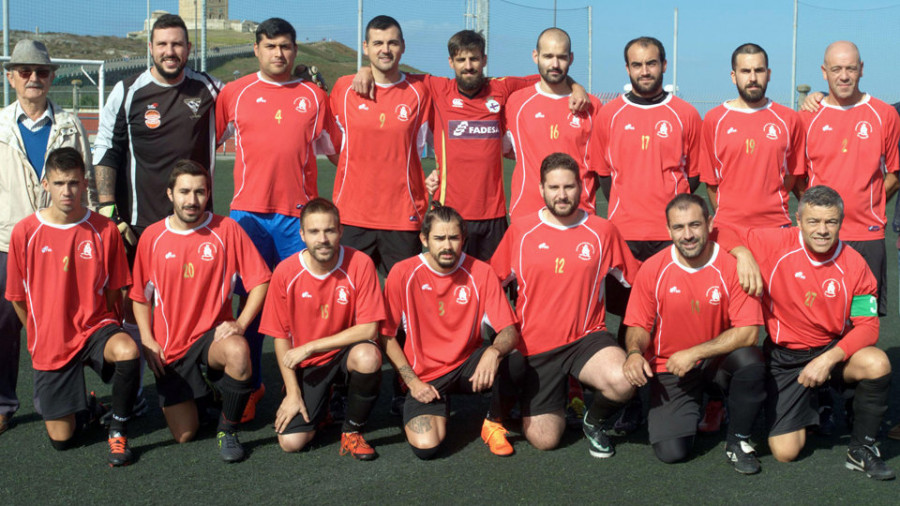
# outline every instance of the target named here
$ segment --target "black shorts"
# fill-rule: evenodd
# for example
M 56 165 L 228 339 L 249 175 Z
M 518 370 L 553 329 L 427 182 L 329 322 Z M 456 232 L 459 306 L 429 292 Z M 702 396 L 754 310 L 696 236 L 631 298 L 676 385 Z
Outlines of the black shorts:
M 105 384 L 111 381 L 115 368 L 114 364 L 104 361 L 104 350 L 109 339 L 116 334 L 126 332 L 119 325 L 109 324 L 95 331 L 88 339 L 84 346 L 73 358 L 70 362 L 58 370 L 48 371 L 34 370 L 35 395 L 42 408 L 42 416 L 44 420 L 56 420 L 88 408 L 84 375 L 84 366 L 89 366 L 99 375 Z
M 295 369 L 295 374 L 300 387 L 303 401 L 310 419 L 309 423 L 305 422 L 302 416 L 298 415 L 293 418 L 281 434 L 305 433 L 314 431 L 326 416 L 328 412 L 328 403 L 330 399 L 330 389 L 332 385 L 349 385 L 349 373 L 347 363 L 350 351 L 353 347 L 363 344 L 377 345 L 371 341 L 363 341 L 344 348 L 340 351 L 327 363 L 321 365 Z
M 542 353 L 526 357 L 526 370 L 522 387 L 521 410 L 523 416 L 534 416 L 559 411 L 565 408 L 569 375 L 577 378 L 584 365 L 597 353 L 608 346 L 617 346 L 615 338 L 608 332 L 600 331 L 589 334 L 578 340 Z
M 650 405 L 648 415 L 648 426 L 649 440 L 651 444 L 695 435 L 700 418 L 700 409 L 702 405 L 702 398 L 708 384 L 716 383 L 723 391 L 727 389 L 727 380 L 719 374 L 725 356 L 706 360 L 698 367 L 689 371 L 683 378 L 670 373 L 657 373 L 649 380 L 650 388 Z
M 205 333 L 191 346 L 183 357 L 165 366 L 163 376 L 157 376 L 156 381 L 160 407 L 167 407 L 206 396 L 211 390 L 207 381 L 216 382 L 222 378 L 224 371 L 212 369 L 208 367 L 209 348 L 213 342 L 215 334 L 215 329 L 211 329 Z M 201 369 L 201 365 L 207 368 L 205 379 Z
M 826 346 L 803 350 L 792 350 L 775 344 L 767 337 L 763 347 L 766 360 L 766 387 L 767 391 L 766 416 L 769 437 L 795 432 L 808 426 L 817 425 L 819 421 L 818 408 L 818 389 L 804 387 L 797 380 L 802 369 L 812 360 L 836 345 L 837 340 Z M 842 393 L 847 387 L 843 379 L 843 372 L 846 361 L 836 364 L 831 373 L 831 378 L 826 383 Z
M 614 277 L 608 276 L 605 279 L 605 288 L 606 308 L 609 313 L 624 317 L 625 312 L 630 295 L 631 289 L 622 286 Z M 643 262 L 658 252 L 672 244 L 672 241 L 626 241 L 630 251 L 635 258 Z
M 887 270 L 885 242 L 883 238 L 878 240 L 862 241 L 842 241 L 847 245 L 851 247 L 863 256 L 877 282 L 878 315 L 882 317 L 887 315 L 887 295 L 886 274 Z
M 505 233 L 508 228 L 508 221 L 506 217 L 484 220 L 466 220 L 467 234 L 463 250 L 466 254 L 486 262 L 490 260 Z
M 440 398 L 426 404 L 418 401 L 407 391 L 403 412 L 403 424 L 405 425 L 415 417 L 426 415 L 449 417 L 450 407 L 449 394 L 470 394 L 475 393 L 472 389 L 472 385 L 469 379 L 474 373 L 486 347 L 482 347 L 477 350 L 458 367 L 444 375 L 429 382 L 440 393 Z
M 348 225 L 344 225 L 341 244 L 361 251 L 371 257 L 377 267 L 382 269 L 382 274 L 386 275 L 397 262 L 416 255 L 422 252 L 422 245 L 419 239 L 419 231 L 408 231 L 386 230 L 364 228 Z

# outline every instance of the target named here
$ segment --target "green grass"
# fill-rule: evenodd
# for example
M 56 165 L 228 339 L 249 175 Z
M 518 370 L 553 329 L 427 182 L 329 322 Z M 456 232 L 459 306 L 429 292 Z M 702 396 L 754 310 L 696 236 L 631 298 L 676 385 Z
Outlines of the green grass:
M 568 431 L 560 448 L 549 452 L 535 451 L 514 431 L 515 456 L 504 459 L 493 457 L 479 439 L 480 421 L 488 405 L 486 397 L 455 397 L 445 451 L 435 461 L 419 462 L 409 450 L 396 420 L 387 415 L 391 372 L 387 372 L 367 436 L 382 456 L 374 462 L 365 463 L 338 456 L 338 428 L 331 428 L 319 434 L 312 450 L 286 455 L 278 447 L 271 424 L 280 399 L 280 379 L 270 341 L 266 344 L 263 364 L 268 393 L 260 404 L 258 420 L 245 427 L 240 437 L 251 453 L 247 462 L 228 466 L 219 461 L 212 432 L 206 431 L 195 441 L 181 446 L 173 443 L 156 403 L 155 386 L 147 373 L 144 390 L 153 409 L 131 425 L 131 441 L 140 461 L 125 469 L 109 469 L 105 464 L 105 435 L 95 432 L 84 446 L 59 454 L 48 443 L 42 421 L 33 411 L 31 364 L 23 345 L 18 389 L 22 405 L 11 430 L 0 437 L 0 502 L 7 504 L 276 504 L 360 503 L 443 504 L 523 504 L 610 503 L 651 504 L 767 503 L 782 504 L 890 504 L 897 500 L 898 483 L 878 483 L 843 468 L 847 436 L 811 437 L 798 463 L 777 464 L 766 448 L 761 430 L 753 434 L 760 450 L 763 473 L 749 477 L 737 475 L 725 461 L 721 435 L 699 437 L 691 461 L 671 466 L 658 462 L 647 442 L 646 429 L 617 443 L 617 456 L 602 461 L 590 457 L 580 431 Z M 897 269 L 892 252 L 888 263 L 891 314 L 882 321 L 881 346 L 898 365 Z M 231 194 L 230 160 L 220 160 L 216 180 L 216 210 L 225 214 Z M 319 186 L 321 194 L 330 197 L 335 169 L 327 162 L 321 162 Z M 889 464 L 900 470 L 900 442 L 886 441 L 881 446 Z M 109 389 L 87 370 L 88 386 L 108 401 Z M 887 414 L 885 427 L 900 419 L 896 402 Z M 891 252 L 897 236 L 889 233 L 888 245 Z

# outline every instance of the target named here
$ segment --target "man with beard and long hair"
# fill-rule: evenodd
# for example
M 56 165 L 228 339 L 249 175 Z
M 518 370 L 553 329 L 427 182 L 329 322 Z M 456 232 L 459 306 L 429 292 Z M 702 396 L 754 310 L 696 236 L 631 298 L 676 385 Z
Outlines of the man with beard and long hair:
M 166 14 L 158 18 L 152 26 L 150 46 L 152 61 L 151 69 L 116 83 L 101 112 L 93 153 L 99 212 L 115 221 L 123 235 L 130 264 L 133 264 L 135 248 L 141 234 L 146 227 L 164 218 L 172 212 L 172 204 L 166 196 L 169 175 L 178 160 L 191 159 L 213 172 L 215 163 L 215 100 L 223 84 L 213 77 L 186 67 L 191 48 L 185 22 L 177 15 Z M 141 340 L 134 321 L 130 300 L 125 300 L 125 329 L 137 341 Z M 142 395 L 138 397 L 137 414 L 144 412 L 146 404 Z
M 560 152 L 568 154 L 579 164 L 579 184 L 583 190 L 579 205 L 590 212 L 594 210 L 595 179 L 593 174 L 595 158 L 593 152 L 596 142 L 592 138 L 601 104 L 595 97 L 590 97 L 591 103 L 578 113 L 571 112 L 568 103 L 573 90 L 567 73 L 574 59 L 568 34 L 559 28 L 548 28 L 540 34 L 532 56 L 540 75 L 540 81 L 529 87 L 513 93 L 507 102 L 504 119 L 506 128 L 506 144 L 515 153 L 516 163 L 511 180 L 510 215 L 513 220 L 521 216 L 536 215 L 543 205 L 539 189 L 541 161 L 551 153 Z
M 640 260 L 645 260 L 671 243 L 663 216 L 666 205 L 678 193 L 693 193 L 699 184 L 701 118 L 694 107 L 663 89 L 663 76 L 667 67 L 665 50 L 660 40 L 645 36 L 633 39 L 625 45 L 624 57 L 631 86 L 630 91 L 605 105 L 598 117 L 596 141 L 599 153 L 596 165 L 600 186 L 608 200 L 607 217 L 622 233 L 633 255 Z M 633 401 L 611 429 L 614 434 L 629 433 L 637 428 L 641 421 L 640 396 Z M 628 290 L 607 280 L 607 300 L 609 312 L 623 316 L 628 300 Z M 619 329 L 619 340 L 624 344 L 624 326 Z
M 716 107 L 705 116 L 702 129 L 701 179 L 706 185 L 710 203 L 715 211 L 715 224 L 729 224 L 753 227 L 779 227 L 791 225 L 791 221 L 788 205 L 790 192 L 797 178 L 805 174 L 805 137 L 798 114 L 791 109 L 776 103 L 766 97 L 766 89 L 771 75 L 766 51 L 756 44 L 745 43 L 733 51 L 731 78 L 737 88 L 739 96 Z
M 190 160 L 180 160 L 175 165 L 169 178 L 167 196 L 174 208 L 174 214 L 149 226 L 138 244 L 130 293 L 147 363 L 155 375 L 160 404 L 168 426 L 176 442 L 183 443 L 191 441 L 198 432 L 199 420 L 196 400 L 210 394 L 209 382 L 216 385 L 222 397 L 222 409 L 217 428 L 217 443 L 222 459 L 228 462 L 238 462 L 246 456 L 237 436 L 238 425 L 252 389 L 250 353 L 243 333 L 262 308 L 270 278 L 269 270 L 243 229 L 234 220 L 206 211 L 210 193 L 210 176 L 205 168 Z M 233 283 L 239 278 L 250 293 L 237 319 L 232 314 Z
M 712 226 L 707 205 L 701 197 L 691 194 L 679 194 L 666 206 L 667 226 L 673 245 L 657 253 L 644 263 L 636 277 L 623 324 L 627 326 L 625 376 L 636 387 L 650 384 L 649 437 L 657 458 L 666 463 L 682 461 L 689 455 L 700 418 L 705 383 L 714 383 L 728 393 L 727 399 L 731 416 L 727 434 L 726 455 L 740 474 L 753 474 L 759 471 L 759 464 L 749 440 L 753 424 L 765 398 L 765 366 L 761 351 L 757 346 L 758 326 L 763 323 L 760 302 L 743 291 L 738 277 L 736 260 L 709 238 Z
M 518 349 L 526 358 L 527 364 L 522 370 L 509 369 L 511 380 L 521 388 L 520 398 L 523 432 L 531 444 L 538 449 L 549 450 L 558 445 L 566 425 L 563 411 L 566 405 L 567 379 L 569 374 L 594 390 L 593 399 L 584 416 L 583 430 L 590 443 L 590 455 L 599 458 L 611 457 L 615 451 L 610 439 L 602 430 L 603 423 L 634 395 L 634 389 L 624 376 L 622 367 L 627 356 L 606 328 L 603 283 L 607 275 L 630 287 L 639 266 L 615 226 L 606 220 L 580 208 L 582 189 L 580 166 L 572 157 L 564 153 L 553 153 L 543 160 L 540 167 L 540 190 L 545 207 L 537 212 L 513 221 L 490 262 L 498 276 L 506 282 L 516 279 L 518 288 L 517 315 L 522 329 Z
M 361 434 L 378 396 L 382 357 L 377 341 L 379 324 L 384 318 L 384 305 L 374 264 L 363 252 L 339 244 L 343 230 L 337 206 L 324 199 L 315 197 L 305 205 L 300 217 L 302 238 L 307 247 L 282 261 L 275 269 L 263 311 L 259 332 L 274 337 L 275 351 L 285 388 L 285 395 L 276 415 L 275 428 L 281 448 L 287 452 L 299 452 L 313 439 L 320 423 L 326 418 L 330 388 L 335 384 L 348 386 L 348 405 L 342 428 L 340 455 L 349 454 L 360 460 L 374 460 L 378 455 Z
M 499 404 L 512 397 L 508 383 L 498 378 L 498 370 L 514 361 L 518 370 L 524 365 L 521 354 L 515 351 L 519 337 L 515 317 L 497 278 L 489 265 L 462 252 L 467 230 L 463 218 L 451 207 L 439 206 L 426 213 L 419 239 L 428 251 L 398 263 L 386 279 L 385 296 L 387 317 L 381 330 L 386 354 L 409 390 L 403 406 L 403 419 L 406 436 L 414 454 L 421 459 L 431 459 L 438 451 L 446 435 L 450 408 L 449 394 L 488 392 L 493 392 L 491 408 L 482 425 L 482 438 L 493 454 L 509 456 L 515 451 L 508 441 L 501 417 L 509 409 Z M 482 333 L 482 323 L 487 321 L 497 334 L 491 345 L 486 346 Z M 396 338 L 398 329 L 402 326 L 407 330 L 405 342 L 402 346 Z

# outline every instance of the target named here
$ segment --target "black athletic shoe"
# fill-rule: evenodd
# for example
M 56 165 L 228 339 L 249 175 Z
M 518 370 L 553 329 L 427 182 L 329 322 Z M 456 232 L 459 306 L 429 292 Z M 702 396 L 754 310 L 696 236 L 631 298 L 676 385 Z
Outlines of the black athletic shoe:
M 820 406 L 818 410 L 819 418 L 819 424 L 816 430 L 817 433 L 823 436 L 830 436 L 834 434 L 836 430 L 836 424 L 834 418 L 833 410 L 832 406 Z
M 115 431 L 110 431 L 108 438 L 109 453 L 107 458 L 108 464 L 112 467 L 116 467 L 129 465 L 133 460 L 133 454 L 131 450 L 128 446 L 127 438 L 121 432 Z
M 760 464 L 755 454 L 755 449 L 746 441 L 743 440 L 736 443 L 726 443 L 726 456 L 733 465 L 736 471 L 742 474 L 755 474 L 761 471 Z
M 237 433 L 233 432 L 219 431 L 217 435 L 217 444 L 219 448 L 221 457 L 225 462 L 230 463 L 239 462 L 244 459 L 245 455 L 244 449 L 238 439 Z
M 406 397 L 405 395 L 394 395 L 391 400 L 389 413 L 393 416 L 402 416 Z
M 859 446 L 861 447 L 848 449 L 847 459 L 844 466 L 849 469 L 863 472 L 869 477 L 878 480 L 891 480 L 895 478 L 895 473 L 884 462 L 881 458 L 879 450 L 873 446 Z
M 607 458 L 612 457 L 615 453 L 615 448 L 609 436 L 602 430 L 602 426 L 599 424 L 595 426 L 591 424 L 587 421 L 587 415 L 586 413 L 582 423 L 582 429 L 590 444 L 589 452 L 592 457 L 599 458 Z
M 643 423 L 642 413 L 643 409 L 640 398 L 636 396 L 622 409 L 621 414 L 614 424 L 612 428 L 607 429 L 606 433 L 611 436 L 619 437 L 626 436 L 637 430 Z

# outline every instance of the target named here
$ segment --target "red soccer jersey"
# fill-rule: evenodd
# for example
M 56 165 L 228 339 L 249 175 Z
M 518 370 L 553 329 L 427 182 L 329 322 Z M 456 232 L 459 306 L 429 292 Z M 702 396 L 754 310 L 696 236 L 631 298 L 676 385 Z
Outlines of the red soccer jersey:
M 155 223 L 146 229 L 140 239 L 134 264 L 134 284 L 130 292 L 131 299 L 139 303 L 154 303 L 152 325 L 154 337 L 163 349 L 168 364 L 183 356 L 194 342 L 205 333 L 224 321 L 233 320 L 232 298 L 234 284 L 239 276 L 248 291 L 270 279 L 270 271 L 244 230 L 232 219 L 208 213 L 198 226 L 188 231 L 175 230 L 169 227 L 168 218 Z
M 655 372 L 667 372 L 666 363 L 671 354 L 712 340 L 729 328 L 760 325 L 764 324 L 759 299 L 747 295 L 741 288 L 737 274 L 735 259 L 715 243 L 710 243 L 714 249 L 711 259 L 701 268 L 691 268 L 679 263 L 674 245 L 662 250 L 643 263 L 636 277 L 624 319 L 624 325 L 643 328 L 652 334 L 651 344 L 645 355 Z
M 866 262 L 858 252 L 841 242 L 830 255 L 818 255 L 807 250 L 798 227 L 778 229 L 721 229 L 719 236 L 720 243 L 728 250 L 741 243 L 750 249 L 759 265 L 764 284 L 763 308 L 767 331 L 774 342 L 791 349 L 805 349 L 827 345 L 833 340 L 840 338 L 838 345 L 848 358 L 862 347 L 874 345 L 878 340 L 879 322 L 877 315 L 877 283 Z M 854 297 L 859 297 L 873 307 L 863 315 L 850 315 Z M 735 231 L 741 238 L 735 241 Z
M 844 201 L 844 218 L 841 230 L 841 240 L 858 241 L 883 239 L 886 223 L 884 181 L 883 176 L 885 172 L 897 172 L 900 167 L 898 155 L 898 143 L 900 136 L 897 112 L 893 107 L 866 94 L 864 99 L 854 106 L 845 108 L 828 105 L 824 100 L 816 113 L 800 112 L 806 132 L 806 159 L 810 178 L 808 186 L 827 185 L 840 193 Z
M 335 181 L 333 199 L 341 210 L 342 224 L 374 229 L 418 231 L 427 206 L 427 201 L 420 155 L 424 147 L 427 131 L 427 120 L 431 106 L 431 96 L 424 82 L 425 76 L 406 74 L 399 82 L 389 85 L 378 85 L 376 101 L 358 94 L 350 88 L 353 76 L 344 76 L 338 79 L 330 95 L 331 107 L 342 136 L 340 154 Z
M 591 156 L 592 142 L 591 138 L 596 118 L 602 106 L 596 97 L 590 96 L 591 104 L 588 109 L 575 115 L 569 111 L 568 95 L 552 95 L 541 91 L 539 82 L 532 87 L 522 89 L 512 94 L 506 105 L 505 118 L 508 139 L 515 151 L 516 161 L 511 183 L 510 219 L 534 214 L 545 205 L 540 193 L 540 166 L 546 156 L 556 152 L 567 153 L 578 162 L 584 182 L 581 207 L 590 212 L 595 212 L 594 197 L 596 187 Z
M 688 178 L 699 176 L 701 120 L 699 114 L 693 106 L 671 94 L 659 104 L 649 105 L 635 104 L 622 95 L 604 106 L 599 115 L 596 137 L 598 152 L 596 170 L 600 176 L 611 176 L 611 191 L 607 217 L 622 233 L 626 240 L 653 241 L 670 241 L 666 227 L 665 208 L 669 201 L 679 193 L 690 192 Z
M 708 112 L 703 121 L 702 132 L 701 182 L 718 187 L 715 222 L 747 227 L 779 227 L 792 224 L 789 209 L 789 194 L 784 185 L 784 178 L 789 175 L 800 176 L 805 175 L 805 137 L 799 116 L 795 111 L 769 100 L 766 106 L 756 109 L 735 108 L 726 103 Z
M 432 198 L 442 204 L 453 207 L 467 220 L 484 220 L 504 217 L 506 213 L 506 203 L 503 187 L 502 137 L 504 130 L 502 110 L 511 93 L 537 81 L 538 75 L 525 78 L 512 77 L 487 79 L 479 92 L 470 98 L 460 93 L 455 79 L 428 76 L 425 81 L 430 87 L 433 99 L 432 117 L 430 121 L 433 131 L 436 167 L 440 175 L 440 186 Z
M 630 285 L 639 266 L 616 228 L 607 220 L 585 212 L 581 221 L 570 227 L 564 228 L 545 222 L 541 212 L 512 223 L 491 260 L 491 265 L 501 279 L 507 280 L 514 276 L 518 282 L 517 314 L 521 330 L 519 349 L 524 355 L 529 356 L 557 348 L 597 331 L 605 330 L 604 279 L 609 273 L 626 286 Z
M 515 317 L 495 275 L 487 264 L 463 253 L 456 269 L 444 275 L 429 268 L 424 256 L 420 254 L 400 262 L 390 272 L 385 284 L 386 318 L 381 331 L 384 335 L 395 336 L 401 323 L 406 331 L 404 353 L 415 373 L 424 382 L 432 381 L 456 369 L 482 345 L 481 324 L 484 320 L 497 332 L 515 323 Z
M 74 224 L 56 225 L 43 220 L 39 211 L 16 224 L 12 232 L 7 264 L 6 299 L 12 301 L 25 301 L 27 310 L 27 342 L 35 370 L 58 370 L 67 364 L 83 347 L 93 332 L 106 325 L 120 323 L 120 319 L 107 308 L 106 292 L 123 288 L 131 284 L 126 255 L 118 229 L 109 219 L 88 211 L 83 219 Z
M 332 335 L 359 324 L 377 322 L 384 319 L 384 304 L 373 262 L 367 255 L 349 247 L 341 247 L 337 264 L 333 270 L 323 276 L 313 274 L 303 260 L 302 251 L 287 258 L 276 267 L 268 291 L 260 325 L 260 332 L 278 339 L 289 339 L 292 348 Z M 341 350 L 336 349 L 309 357 L 300 364 L 300 368 L 325 364 Z
M 300 80 L 283 83 L 268 82 L 258 72 L 225 85 L 216 102 L 216 132 L 220 144 L 233 131 L 235 137 L 234 194 L 230 209 L 262 213 L 275 213 L 299 217 L 302 206 L 317 195 L 317 169 L 314 145 L 318 143 L 323 154 L 333 154 L 334 150 L 322 126 L 331 117 L 326 93 L 312 83 Z

